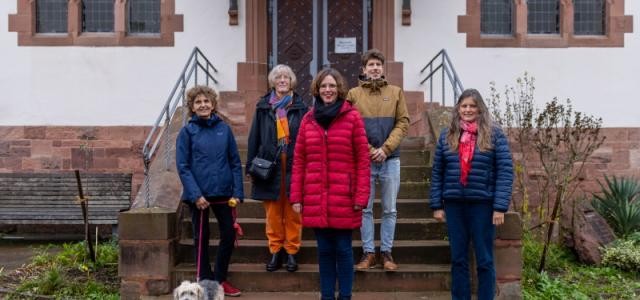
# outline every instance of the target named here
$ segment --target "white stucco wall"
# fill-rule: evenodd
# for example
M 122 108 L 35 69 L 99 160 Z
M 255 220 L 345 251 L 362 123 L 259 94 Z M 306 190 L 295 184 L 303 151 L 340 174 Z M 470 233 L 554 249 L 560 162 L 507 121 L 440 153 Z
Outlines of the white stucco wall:
M 176 13 L 184 15 L 184 32 L 175 33 L 175 47 L 17 47 L 17 33 L 8 31 L 8 15 L 16 13 L 16 0 L 1 0 L 0 8 L 0 125 L 148 125 L 154 122 L 194 46 L 198 46 L 219 70 L 216 78 L 221 82 L 215 87 L 222 91 L 236 89 L 237 62 L 245 60 L 244 1 L 239 1 L 239 26 L 228 26 L 228 1 L 194 0 L 176 2 Z
M 454 65 L 466 88 L 476 88 L 484 95 L 489 95 L 489 82 L 494 81 L 501 92 L 505 84 L 514 85 L 517 77 L 522 76 L 525 71 L 536 78 L 536 100 L 539 104 L 549 101 L 555 96 L 561 99 L 571 98 L 575 109 L 587 113 L 604 118 L 604 127 L 640 127 L 640 114 L 636 108 L 640 107 L 637 90 L 640 80 L 638 73 L 640 69 L 640 1 L 626 0 L 625 15 L 633 15 L 634 32 L 625 34 L 625 48 L 466 48 L 466 34 L 457 32 L 457 16 L 466 14 L 466 1 L 421 0 L 412 2 L 411 26 L 401 26 L 401 0 L 396 0 L 396 28 L 395 55 L 396 60 L 404 63 L 404 89 L 409 90 L 424 90 L 424 86 L 418 85 L 421 78 L 419 71 L 440 49 L 445 48 L 450 55 Z

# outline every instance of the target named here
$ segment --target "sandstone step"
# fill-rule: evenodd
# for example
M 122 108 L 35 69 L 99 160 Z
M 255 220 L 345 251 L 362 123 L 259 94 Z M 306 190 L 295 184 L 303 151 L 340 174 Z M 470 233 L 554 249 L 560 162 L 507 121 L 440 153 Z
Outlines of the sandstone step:
M 444 240 L 422 240 L 418 241 L 402 240 L 394 240 L 393 254 L 394 258 L 399 265 L 406 264 L 448 264 L 450 261 L 450 254 L 448 242 Z M 239 240 L 239 246 L 235 248 L 232 257 L 232 262 L 237 263 L 252 263 L 263 264 L 267 262 L 270 257 L 267 247 L 267 240 Z M 315 240 L 303 240 L 298 256 L 298 262 L 304 264 L 317 262 L 317 245 Z M 178 262 L 194 262 L 194 248 L 192 239 L 182 239 L 178 241 L 176 257 Z M 361 248 L 362 242 L 354 239 L 353 244 L 354 256 L 359 258 L 362 252 Z M 209 249 L 210 257 L 215 257 L 218 241 L 211 239 Z M 379 248 L 379 241 L 375 241 L 376 248 Z
M 396 199 L 397 218 L 429 218 L 432 216 L 432 212 L 428 205 L 428 200 L 422 199 Z M 264 219 L 265 213 L 262 201 L 249 199 L 245 199 L 244 202 L 237 207 L 238 218 L 260 218 Z M 382 212 L 381 200 L 377 199 L 374 202 L 374 218 L 378 219 L 381 218 Z M 190 220 L 190 212 L 188 208 L 184 210 L 183 218 Z
M 421 199 L 425 201 L 428 197 L 430 187 L 430 183 L 428 181 L 414 182 L 410 181 L 400 182 L 400 186 L 397 198 L 402 199 Z M 246 196 L 249 197 L 251 196 L 251 182 L 244 182 L 244 191 Z M 376 195 L 380 195 L 380 187 L 378 184 L 376 187 Z
M 434 239 L 439 240 L 443 240 L 446 235 L 446 225 L 433 219 L 424 218 L 426 219 L 397 219 L 395 235 L 395 240 L 429 240 Z M 265 239 L 265 219 L 249 218 L 238 218 L 237 221 L 242 227 L 244 234 L 243 239 L 253 240 L 260 239 Z M 183 219 L 181 235 L 182 238 L 191 238 L 193 233 L 190 219 Z M 217 228 L 218 224 L 215 218 L 211 218 L 209 223 L 211 238 L 215 239 L 219 239 L 219 231 Z M 314 233 L 312 228 L 303 228 L 302 239 L 313 239 Z M 381 220 L 374 220 L 376 234 L 379 238 Z M 353 230 L 353 240 L 360 240 L 360 230 Z
M 381 269 L 373 269 L 363 272 L 355 272 L 353 292 L 409 292 L 432 291 L 446 291 L 450 289 L 450 266 L 446 264 L 431 265 L 423 264 L 406 264 L 401 266 L 397 272 L 385 272 Z M 264 264 L 245 264 L 233 263 L 230 267 L 228 280 L 244 292 L 280 292 L 319 291 L 319 273 L 317 264 L 300 264 L 297 272 L 292 273 L 282 270 L 274 272 L 266 272 Z M 195 265 L 191 263 L 184 263 L 176 266 L 174 271 L 175 285 L 184 280 L 189 280 L 193 281 L 196 275 Z
M 429 164 L 430 155 L 430 151 L 426 150 L 405 149 L 401 149 L 400 154 L 400 160 L 402 166 L 425 166 Z M 243 165 L 246 163 L 247 153 L 246 147 L 245 149 L 239 149 L 239 154 Z

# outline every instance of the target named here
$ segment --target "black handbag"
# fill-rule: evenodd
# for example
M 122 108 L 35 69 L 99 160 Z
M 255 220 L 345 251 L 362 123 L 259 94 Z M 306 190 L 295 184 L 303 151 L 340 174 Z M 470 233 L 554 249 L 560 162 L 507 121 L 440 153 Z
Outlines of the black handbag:
M 279 156 L 281 151 L 281 147 L 278 147 L 274 160 L 270 161 L 256 156 L 251 162 L 251 164 L 248 170 L 249 174 L 250 174 L 254 177 L 262 180 L 266 180 L 272 177 L 276 164 L 276 162 Z

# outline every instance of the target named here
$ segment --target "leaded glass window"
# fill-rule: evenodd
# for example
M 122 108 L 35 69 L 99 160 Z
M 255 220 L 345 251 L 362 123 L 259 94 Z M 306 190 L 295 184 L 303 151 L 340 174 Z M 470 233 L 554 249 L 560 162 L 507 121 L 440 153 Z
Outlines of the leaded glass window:
M 604 35 L 605 29 L 605 0 L 574 0 L 574 35 Z
M 83 18 L 82 29 L 83 32 L 114 32 L 114 0 L 82 0 L 82 20 Z
M 128 12 L 128 33 L 160 33 L 160 0 L 128 0 L 129 7 Z
M 41 33 L 66 33 L 68 29 L 67 27 L 68 17 L 68 0 L 36 0 L 36 32 Z
M 513 0 L 483 0 L 481 3 L 481 34 L 512 34 L 512 27 L 513 19 L 512 15 L 513 9 Z
M 527 27 L 530 34 L 559 34 L 559 0 L 528 0 L 527 2 L 528 16 Z

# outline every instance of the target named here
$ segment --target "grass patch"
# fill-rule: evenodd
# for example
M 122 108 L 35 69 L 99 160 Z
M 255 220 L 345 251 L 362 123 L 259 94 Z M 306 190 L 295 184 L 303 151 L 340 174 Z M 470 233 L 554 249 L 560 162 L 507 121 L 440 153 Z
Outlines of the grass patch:
M 542 299 L 546 300 L 561 299 L 574 299 L 579 300 L 586 299 L 640 299 L 640 274 L 623 271 L 612 267 L 592 266 L 581 264 L 573 253 L 567 249 L 554 244 L 550 245 L 546 266 L 546 271 L 542 273 L 537 272 L 539 260 L 543 245 L 526 233 L 523 239 L 523 257 L 524 261 L 523 280 L 523 299 Z
M 10 286 L 14 292 L 6 299 L 28 299 L 36 295 L 44 295 L 59 299 L 119 299 L 119 283 L 117 271 L 118 253 L 118 245 L 116 241 L 109 241 L 98 245 L 97 251 L 97 259 L 94 264 L 87 255 L 85 242 L 63 244 L 61 251 L 52 255 L 50 249 L 53 245 L 41 246 L 36 249 L 36 254 L 32 259 L 31 263 L 8 274 L 0 274 L 0 281 L 6 286 Z

